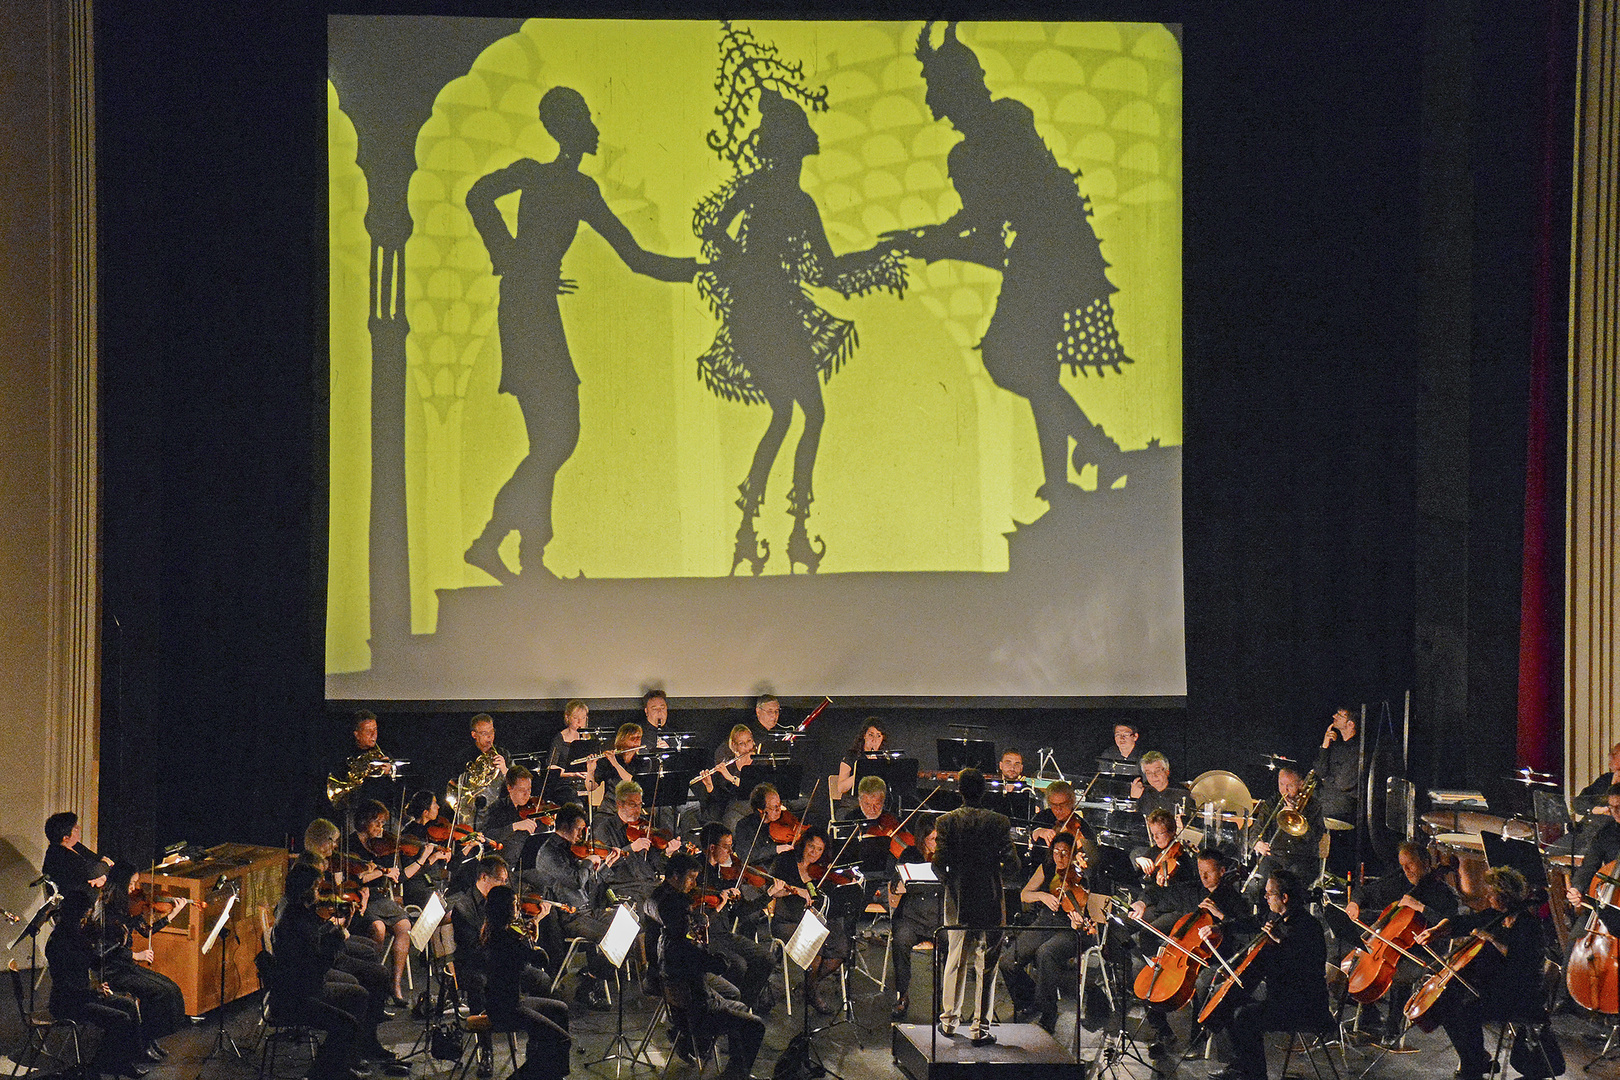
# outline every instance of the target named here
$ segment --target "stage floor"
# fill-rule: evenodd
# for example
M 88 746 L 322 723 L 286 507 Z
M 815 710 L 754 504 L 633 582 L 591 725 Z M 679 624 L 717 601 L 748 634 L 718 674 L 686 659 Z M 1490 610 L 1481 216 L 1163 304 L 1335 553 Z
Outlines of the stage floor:
M 893 1029 L 889 1019 L 892 989 L 881 992 L 862 975 L 851 977 L 855 1021 L 837 1024 L 814 1038 L 815 1048 L 826 1067 L 847 1080 L 894 1080 L 902 1075 L 893 1052 Z M 1341 1080 L 1356 1080 L 1365 1073 L 1375 1080 L 1450 1080 L 1458 1062 L 1443 1034 L 1413 1032 L 1409 1041 L 1417 1053 L 1379 1056 L 1377 1049 L 1354 1044 L 1331 1049 Z M 243 1080 L 257 1073 L 257 1056 L 242 1060 L 210 1053 L 215 1041 L 215 1015 L 165 1041 L 169 1059 L 152 1067 L 148 1080 Z M 613 1062 L 587 1068 L 582 1063 L 602 1057 L 616 1030 L 617 1011 L 592 1012 L 575 1005 L 572 1020 L 576 1064 L 571 1076 L 613 1077 Z M 1582 1017 L 1560 1013 L 1553 1024 L 1568 1062 L 1566 1075 L 1579 1075 L 1602 1046 L 1604 1028 Z M 769 1076 L 791 1039 L 800 1032 L 802 1020 L 795 986 L 795 1015 L 789 1018 L 780 1002 L 770 1017 L 765 1044 L 753 1071 L 756 1076 Z M 226 1007 L 226 1029 L 246 1051 L 256 1044 L 260 996 L 254 995 Z M 403 1056 L 411 1050 L 423 1028 L 402 1009 L 380 1029 L 383 1043 Z M 625 1010 L 625 1030 L 638 1044 L 652 1013 L 651 1004 L 632 988 Z M 1179 1060 L 1160 1061 L 1161 1075 L 1203 1080 L 1222 1066 L 1217 1061 Z M 668 1039 L 658 1031 L 647 1047 L 652 1064 L 638 1065 L 634 1072 L 643 1077 L 657 1076 L 666 1061 Z M 914 979 L 912 1022 L 927 1022 L 918 1003 L 929 999 L 929 966 L 921 961 Z M 1075 1031 L 1072 1002 L 1066 1002 L 1056 1033 L 1056 1046 L 1072 1055 Z M 282 1047 L 276 1069 L 283 1080 L 300 1077 L 307 1069 L 307 1057 L 289 1054 Z M 413 1077 L 448 1076 L 453 1064 L 419 1056 L 411 1060 Z M 0 1031 L 8 1050 L 19 1042 L 16 1011 L 6 993 Z M 1107 1071 L 1109 1076 L 1151 1080 L 1150 1068 L 1126 1058 Z M 1270 1036 L 1270 1080 L 1280 1076 L 1283 1036 Z M 1090 1062 L 1097 1053 L 1102 1033 L 1082 1032 L 1081 1061 Z M 1296 1053 L 1289 1067 L 1289 1076 L 1316 1079 L 1311 1065 Z M 1597 1062 L 1590 1067 L 1592 1076 L 1620 1077 L 1620 1062 Z M 1054 1080 L 1067 1070 L 1057 1068 L 1067 1057 L 1050 1060 L 1039 1072 Z M 497 1080 L 509 1074 L 503 1039 L 497 1057 Z M 971 1056 L 965 1040 L 958 1037 L 954 1053 L 959 1060 Z M 696 1071 L 677 1062 L 668 1075 L 692 1077 Z M 1187 1017 L 1175 1016 L 1176 1033 L 1185 1037 Z M 827 1025 L 837 1017 L 814 1017 L 811 1026 Z M 1010 1058 L 1010 1045 L 987 1057 Z M 915 1038 L 925 1041 L 928 1030 L 918 1023 Z M 1494 1047 L 1494 1028 L 1487 1028 L 1487 1049 Z M 880 962 L 883 954 L 879 944 L 872 962 Z

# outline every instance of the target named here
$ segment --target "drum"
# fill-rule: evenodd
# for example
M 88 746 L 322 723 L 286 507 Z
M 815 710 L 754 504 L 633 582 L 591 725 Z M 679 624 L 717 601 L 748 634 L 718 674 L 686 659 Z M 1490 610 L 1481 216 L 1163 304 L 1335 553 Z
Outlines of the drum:
M 1452 832 L 1435 835 L 1434 842 L 1441 850 L 1442 860 L 1456 865 L 1457 883 L 1456 888 L 1463 901 L 1476 911 L 1483 910 L 1488 904 L 1484 882 L 1484 876 L 1489 867 L 1485 857 L 1483 841 L 1477 833 Z
M 1195 803 L 1201 807 L 1214 804 L 1224 811 L 1249 811 L 1254 807 L 1255 801 L 1244 783 L 1236 774 L 1223 770 L 1213 770 L 1200 774 L 1189 787 Z
M 1129 798 L 1103 797 L 1078 804 L 1085 822 L 1092 830 L 1100 843 L 1127 849 L 1145 841 L 1147 837 L 1145 821 L 1137 808 L 1137 801 Z
M 1450 834 L 1482 833 L 1487 832 L 1501 836 L 1508 820 L 1496 815 L 1476 811 L 1443 809 L 1427 811 L 1421 815 L 1421 820 L 1430 827 L 1430 832 Z

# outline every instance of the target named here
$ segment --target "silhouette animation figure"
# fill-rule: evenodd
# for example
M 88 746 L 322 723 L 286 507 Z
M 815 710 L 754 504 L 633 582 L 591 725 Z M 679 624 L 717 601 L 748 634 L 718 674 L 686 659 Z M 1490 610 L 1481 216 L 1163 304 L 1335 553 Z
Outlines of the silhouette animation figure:
M 465 202 L 501 282 L 497 324 L 502 353 L 501 390 L 518 398 L 529 437 L 529 452 L 497 495 L 490 521 L 465 554 L 466 561 L 506 583 L 515 579 L 498 555 L 498 546 L 513 529 L 521 533 L 520 559 L 523 569 L 542 568 L 543 550 L 552 538 L 552 499 L 556 473 L 574 452 L 580 432 L 578 377 L 565 337 L 557 296 L 574 292 L 577 283 L 561 278 L 561 262 L 582 223 L 591 226 L 633 271 L 667 282 L 691 281 L 697 269 L 696 261 L 645 252 L 607 205 L 595 180 L 578 171 L 582 156 L 597 152 L 600 136 L 581 94 L 561 85 L 548 90 L 539 103 L 539 120 L 560 146 L 556 157 L 545 164 L 526 158 L 478 179 L 469 190 Z M 494 201 L 519 190 L 516 236 L 509 231 Z
M 1106 278 L 1106 264 L 1072 173 L 1062 167 L 1036 131 L 1029 107 L 1011 98 L 992 99 L 976 55 L 956 38 L 955 23 L 947 24 L 940 47 L 930 45 L 931 24 L 926 22 L 915 46 L 926 84 L 926 102 L 935 119 L 946 119 L 964 138 L 949 151 L 947 168 L 963 209 L 943 224 L 885 234 L 909 254 L 929 262 L 946 259 L 974 262 L 1001 272 L 1002 285 L 994 314 L 978 347 L 987 373 L 997 386 L 1028 399 L 1036 426 L 1044 477 L 1037 495 L 1053 505 L 1083 493 L 1066 479 L 1070 437 L 1074 439 L 1073 463 L 1077 472 L 1090 462 L 1098 466 L 1098 491 L 1108 490 L 1125 471 L 1123 455 L 1116 442 L 1090 421 L 1058 379 L 1063 365 L 1082 372 L 1131 363 L 1118 341 L 1110 298 L 1116 290 Z
M 736 534 L 731 573 L 746 561 L 757 576 L 770 556 L 769 542 L 759 538 L 754 527 L 771 469 L 791 423 L 795 403 L 804 416 L 804 427 L 795 451 L 788 511 L 794 522 L 787 545 L 790 573 L 799 565 L 814 574 L 827 548 L 819 535 L 812 544 L 806 524 L 813 498 L 813 472 L 825 415 L 821 387 L 858 345 L 854 325 L 819 308 L 805 292 L 805 285 L 827 286 L 847 297 L 882 288 L 900 295 L 905 283 L 903 264 L 893 243 L 841 256 L 833 255 L 816 204 L 800 187 L 803 159 L 819 152 L 819 143 L 803 108 L 777 90 L 778 86 L 823 109 L 825 94 L 806 91 L 796 80 L 798 68 L 775 59 L 775 50 L 728 26 L 722 41 L 721 87 L 726 96 L 719 112 L 734 138 L 748 90 L 759 87 L 759 125 L 743 144 L 711 135 L 709 144 L 739 167 L 740 175 L 698 205 L 693 222 L 707 261 L 697 283 L 722 323 L 712 346 L 699 360 L 700 374 L 711 390 L 726 400 L 769 404 L 772 413 L 736 502 L 743 516 Z

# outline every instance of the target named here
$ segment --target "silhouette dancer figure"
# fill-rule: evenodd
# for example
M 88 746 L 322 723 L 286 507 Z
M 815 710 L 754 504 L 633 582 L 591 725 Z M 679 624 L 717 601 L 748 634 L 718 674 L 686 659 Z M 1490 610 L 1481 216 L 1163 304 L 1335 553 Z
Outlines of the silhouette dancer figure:
M 556 473 L 572 454 L 580 433 L 578 376 L 566 341 L 557 296 L 574 292 L 577 284 L 560 276 L 561 262 L 582 223 L 591 226 L 633 271 L 667 282 L 691 281 L 697 269 L 696 261 L 645 252 L 607 205 L 595 180 L 578 171 L 582 156 L 597 152 L 600 136 L 581 94 L 561 85 L 548 90 L 539 102 L 539 120 L 560 146 L 557 156 L 547 164 L 524 158 L 473 183 L 465 202 L 501 281 L 498 326 L 502 355 L 501 390 L 518 398 L 529 437 L 529 452 L 497 495 L 490 521 L 465 554 L 466 561 L 506 583 L 516 579 L 498 555 L 498 546 L 513 529 L 521 533 L 520 562 L 525 571 L 542 567 L 543 551 L 553 536 L 552 499 Z M 516 236 L 509 231 L 494 201 L 519 190 Z
M 699 360 L 699 372 L 710 389 L 724 399 L 770 405 L 771 415 L 736 503 L 743 515 L 736 535 L 731 573 L 746 561 L 754 575 L 760 574 L 771 551 L 754 527 L 770 472 L 798 404 L 805 425 L 796 448 L 787 510 L 794 522 L 787 546 L 790 574 L 799 565 L 814 574 L 827 548 L 819 535 L 812 544 L 806 524 L 813 496 L 813 472 L 825 415 L 821 387 L 858 345 L 854 325 L 819 308 L 804 291 L 807 284 L 829 287 L 847 297 L 881 288 L 901 294 L 905 282 L 903 264 L 893 244 L 841 256 L 833 255 L 816 204 L 800 187 L 803 158 L 819 152 L 819 143 L 803 108 L 767 85 L 759 90 L 759 125 L 746 150 L 733 156 L 734 163 L 758 162 L 698 205 L 693 222 L 707 261 L 697 283 L 722 322 L 712 346 Z M 730 70 L 758 80 L 760 68 L 741 64 Z M 729 43 L 747 37 L 727 28 Z M 814 104 L 821 99 L 800 93 Z
M 1099 426 L 1092 424 L 1058 379 L 1062 368 L 1102 370 L 1131 362 L 1118 341 L 1110 298 L 1116 290 L 1106 278 L 1106 264 L 1072 173 L 1062 167 L 1036 131 L 1029 107 L 1011 98 L 992 99 L 976 55 L 956 38 L 955 23 L 947 24 L 940 47 L 930 45 L 931 23 L 925 23 L 915 48 L 926 84 L 926 102 L 935 119 L 945 119 L 964 136 L 948 154 L 948 174 L 963 205 L 957 214 L 943 224 L 885 234 L 909 254 L 929 262 L 946 259 L 974 262 L 1001 272 L 1002 285 L 994 314 L 979 345 L 985 369 L 996 385 L 1029 400 L 1036 426 L 1044 477 L 1037 495 L 1053 505 L 1083 493 L 1066 479 L 1070 437 L 1074 439 L 1073 463 L 1077 472 L 1090 462 L 1098 467 L 1098 491 L 1107 490 L 1126 471 L 1120 447 Z

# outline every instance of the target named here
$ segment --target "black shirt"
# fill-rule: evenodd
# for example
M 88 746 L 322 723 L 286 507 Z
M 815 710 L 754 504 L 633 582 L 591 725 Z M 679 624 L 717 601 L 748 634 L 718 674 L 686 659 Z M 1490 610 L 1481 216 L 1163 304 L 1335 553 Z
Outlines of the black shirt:
M 1406 896 L 1411 896 L 1424 905 L 1423 917 L 1429 927 L 1456 914 L 1458 906 L 1457 896 L 1436 871 L 1425 874 L 1416 885 L 1410 884 L 1402 872 L 1397 871 L 1375 881 L 1367 882 L 1355 891 L 1355 901 L 1363 909 L 1359 920 L 1370 925 L 1382 910 Z
M 593 895 L 597 890 L 598 877 L 590 862 L 576 857 L 570 849 L 571 845 L 555 832 L 542 843 L 535 861 L 535 872 L 539 879 L 544 898 L 569 905 L 582 913 L 594 906 Z
M 1571 886 L 1585 894 L 1598 870 L 1604 865 L 1620 857 L 1620 824 L 1611 820 L 1605 822 L 1587 843 L 1580 866 L 1576 868 L 1571 878 Z
M 1321 924 L 1301 906 L 1273 923 L 1272 929 L 1283 941 L 1266 945 L 1255 958 L 1253 965 L 1265 986 L 1268 1005 L 1278 1011 L 1267 1017 L 1269 1022 L 1293 1022 L 1301 1029 L 1318 1030 L 1331 1023 L 1327 986 L 1324 976 L 1327 954 L 1325 936 Z M 1254 985 L 1245 977 L 1245 985 Z
M 1355 824 L 1358 798 L 1358 787 L 1360 748 L 1357 742 L 1336 738 L 1326 747 L 1321 749 L 1314 765 L 1320 783 L 1313 802 L 1320 802 L 1322 815 Z
M 530 944 L 526 937 L 513 927 L 490 928 L 485 949 L 487 969 L 486 1004 L 489 1015 L 496 1017 L 511 1017 L 517 1013 L 521 997 L 521 983 L 524 969 L 530 967 L 544 970 L 550 962 L 544 950 Z
M 63 893 L 78 891 L 83 892 L 94 891 L 88 882 L 105 874 L 105 866 L 98 855 L 80 842 L 71 848 L 58 844 L 52 844 L 47 848 L 43 862 L 42 870 Z

